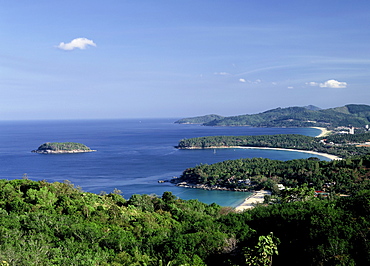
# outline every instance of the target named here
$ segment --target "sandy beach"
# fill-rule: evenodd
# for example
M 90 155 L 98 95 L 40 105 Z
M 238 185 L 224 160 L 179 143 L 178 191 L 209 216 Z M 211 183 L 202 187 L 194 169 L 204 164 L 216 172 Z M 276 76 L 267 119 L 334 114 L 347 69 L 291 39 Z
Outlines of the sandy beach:
M 278 148 L 260 147 L 251 147 L 237 146 L 232 148 L 252 149 L 268 149 L 275 150 L 290 151 L 307 153 L 315 155 L 318 155 L 326 157 L 330 159 L 331 160 L 341 160 L 341 158 L 335 155 L 327 154 L 328 153 L 323 153 L 312 151 L 301 150 L 293 149 Z
M 265 194 L 270 196 L 271 192 L 266 190 L 262 190 L 256 192 L 251 196 L 245 199 L 243 203 L 236 207 L 235 209 L 237 212 L 241 212 L 245 210 L 253 208 L 256 203 L 263 203 Z M 254 149 L 267 149 L 278 150 L 291 151 L 308 153 L 310 154 L 323 156 L 328 158 L 332 160 L 341 160 L 341 158 L 337 156 L 329 154 L 310 151 L 291 149 L 278 148 L 258 147 L 235 147 L 233 148 Z M 326 128 L 318 127 L 314 127 L 312 128 L 320 129 L 321 133 L 317 136 L 315 137 L 323 137 L 328 135 L 332 132 L 330 130 L 329 132 Z
M 321 133 L 315 137 L 322 137 L 327 136 L 331 134 L 331 131 L 327 130 L 326 128 L 320 127 L 310 127 L 313 128 L 321 130 Z
M 265 194 L 266 195 L 271 195 L 271 192 L 267 190 L 259 190 L 261 191 L 256 191 L 253 195 L 245 199 L 243 203 L 236 207 L 235 209 L 237 212 L 241 212 L 245 210 L 253 208 L 255 204 L 259 203 L 263 203 Z
M 323 156 L 328 158 L 331 160 L 341 160 L 341 158 L 335 155 L 327 154 L 328 153 L 323 153 L 312 151 L 301 150 L 293 149 L 277 148 L 259 147 L 238 147 L 236 148 L 257 149 L 269 149 L 276 150 L 291 151 L 300 152 Z M 322 137 L 331 134 L 331 131 L 327 130 L 326 128 L 320 127 L 311 127 L 313 128 L 321 130 L 321 133 L 315 137 Z

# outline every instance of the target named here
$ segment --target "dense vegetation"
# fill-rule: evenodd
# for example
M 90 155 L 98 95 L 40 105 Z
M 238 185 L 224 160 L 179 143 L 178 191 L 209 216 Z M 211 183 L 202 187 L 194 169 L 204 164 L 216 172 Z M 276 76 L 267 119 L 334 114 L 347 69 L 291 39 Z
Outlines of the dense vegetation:
M 0 180 L 0 261 L 5 261 L 12 265 L 162 265 L 166 265 L 170 261 L 175 265 L 201 265 L 202 260 L 207 259 L 208 255 L 221 253 L 228 248 L 227 240 L 231 237 L 224 230 L 220 230 L 220 224 L 213 225 L 213 221 L 220 217 L 220 208 L 217 204 L 207 205 L 194 200 L 186 202 L 175 198 L 171 193 L 164 193 L 162 198 L 145 195 L 134 195 L 127 201 L 115 191 L 115 193 L 100 195 L 85 193 L 67 182 L 51 184 L 43 181 L 37 182 L 26 180 Z M 210 231 L 214 232 L 211 236 Z
M 56 142 L 48 142 L 41 145 L 40 145 L 36 151 L 44 151 L 48 150 L 55 151 L 70 151 L 77 150 L 86 151 L 90 151 L 91 149 L 85 145 L 80 143 L 70 142 L 60 142 L 62 143 Z
M 303 159 L 298 159 L 286 161 L 272 160 L 264 158 L 258 158 L 230 160 L 210 165 L 206 164 L 199 165 L 193 168 L 186 169 L 175 182 L 186 182 L 194 184 L 204 184 L 210 186 L 218 186 L 230 188 L 242 188 L 259 189 L 266 188 L 277 192 L 277 184 L 282 184 L 288 187 L 296 187 L 304 184 L 308 184 L 316 190 L 325 190 L 329 192 L 351 194 L 356 191 L 366 189 L 370 189 L 370 155 L 365 156 L 353 157 L 344 160 L 322 161 L 315 158 Z
M 266 127 L 310 127 L 314 126 L 331 127 L 345 126 L 364 127 L 365 125 L 370 123 L 370 106 L 366 105 L 358 105 L 352 104 L 341 107 L 326 109 L 319 109 L 303 107 L 298 107 L 278 108 L 266 111 L 262 113 L 254 114 L 241 115 L 221 118 L 217 118 L 211 121 L 207 121 L 203 122 L 203 125 L 210 126 L 243 126 Z M 191 121 L 189 118 L 184 121 Z M 176 122 L 181 122 L 181 120 Z
M 48 183 L 44 181 L 37 182 L 24 179 L 8 181 L 0 179 L 0 257 L 1 265 L 193 265 L 268 265 L 273 258 L 273 265 L 370 265 L 370 248 L 368 240 L 370 236 L 370 191 L 360 191 L 349 198 L 298 200 L 288 203 L 259 206 L 243 213 L 234 213 L 231 208 L 222 208 L 215 204 L 207 205 L 195 200 L 184 201 L 175 197 L 169 192 L 165 192 L 161 198 L 147 195 L 133 195 L 129 200 L 125 200 L 116 189 L 114 193 L 98 195 L 84 192 L 69 183 Z
M 322 138 L 318 138 L 295 134 L 268 135 L 250 136 L 213 136 L 184 139 L 179 142 L 177 148 L 182 149 L 224 147 L 233 146 L 283 148 L 305 150 L 313 151 L 331 154 L 344 158 L 355 155 L 365 155 L 370 153 L 370 147 L 349 144 L 355 142 L 365 142 L 370 140 L 370 133 L 364 133 L 362 134 L 350 135 L 348 134 L 338 135 Z M 322 140 L 326 138 L 326 142 Z
M 368 131 L 367 133 L 357 134 L 335 134 L 327 136 L 320 139 L 325 139 L 325 142 L 331 143 L 330 142 L 337 144 L 362 144 L 368 142 L 370 142 L 370 134 Z

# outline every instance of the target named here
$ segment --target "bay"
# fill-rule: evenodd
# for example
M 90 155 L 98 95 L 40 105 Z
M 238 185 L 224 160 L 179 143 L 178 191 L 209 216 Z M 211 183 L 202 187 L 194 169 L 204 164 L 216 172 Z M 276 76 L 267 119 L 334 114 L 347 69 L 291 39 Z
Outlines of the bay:
M 116 188 L 123 192 L 123 196 L 127 199 L 134 194 L 151 194 L 162 195 L 166 190 L 183 199 L 196 199 L 209 204 L 214 202 L 223 206 L 235 206 L 241 203 L 248 194 L 241 192 L 215 191 L 209 191 L 176 187 L 170 183 L 158 183 L 159 180 L 166 180 L 179 175 L 187 168 L 202 164 L 209 164 L 231 159 L 259 157 L 282 160 L 286 160 L 312 157 L 312 154 L 288 151 L 248 149 L 219 149 L 215 152 L 211 150 L 178 150 L 174 148 L 182 138 L 222 135 L 261 135 L 284 134 L 299 134 L 314 136 L 320 133 L 319 129 L 309 128 L 264 128 L 242 127 L 207 127 L 199 125 L 185 125 L 175 124 L 176 119 L 132 119 L 110 120 L 22 121 L 0 121 L 0 179 L 20 179 L 25 174 L 32 180 L 46 180 L 50 182 L 69 180 L 75 185 L 81 187 L 84 191 L 98 193 L 102 191 L 111 192 Z M 47 155 L 30 153 L 44 142 L 68 142 L 83 143 L 98 152 L 75 154 L 57 154 Z M 315 156 L 323 160 L 329 160 L 321 156 Z

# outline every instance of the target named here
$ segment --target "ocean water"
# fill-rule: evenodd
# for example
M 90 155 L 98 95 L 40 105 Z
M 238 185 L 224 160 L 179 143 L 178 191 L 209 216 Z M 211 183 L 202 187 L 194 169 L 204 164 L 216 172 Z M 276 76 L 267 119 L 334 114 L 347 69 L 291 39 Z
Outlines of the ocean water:
M 288 151 L 260 150 L 256 149 L 229 149 L 207 150 L 178 150 L 174 148 L 182 138 L 187 138 L 216 135 L 304 134 L 310 136 L 318 135 L 321 131 L 311 128 L 263 128 L 241 127 L 207 127 L 199 125 L 184 125 L 174 124 L 175 119 L 124 119 L 120 120 L 79 120 L 57 121 L 0 121 L 0 179 L 19 179 L 25 174 L 32 180 L 46 180 L 50 182 L 69 180 L 75 185 L 81 187 L 83 191 L 98 193 L 103 191 L 110 193 L 116 188 L 122 191 L 124 198 L 128 199 L 132 194 L 152 194 L 161 195 L 166 191 L 170 191 L 175 195 L 184 199 L 197 199 L 208 204 L 215 202 L 223 206 L 235 206 L 241 203 L 248 194 L 241 192 L 215 191 L 208 191 L 176 187 L 170 183 L 158 183 L 158 180 L 166 180 L 176 176 L 180 176 L 183 170 L 201 164 L 209 164 L 231 159 L 259 157 L 282 160 L 313 157 L 311 154 Z M 31 151 L 46 142 L 68 142 L 81 142 L 98 152 L 74 154 L 57 154 L 47 155 L 31 153 Z M 318 156 L 322 161 L 328 158 Z

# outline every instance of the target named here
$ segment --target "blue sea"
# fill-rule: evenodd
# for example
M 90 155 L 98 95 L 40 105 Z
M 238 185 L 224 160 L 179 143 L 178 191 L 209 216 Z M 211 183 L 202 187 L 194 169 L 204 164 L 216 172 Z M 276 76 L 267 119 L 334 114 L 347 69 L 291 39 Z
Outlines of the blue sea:
M 301 134 L 311 136 L 316 136 L 321 132 L 317 129 L 309 128 L 264 128 L 242 127 L 207 127 L 199 125 L 185 125 L 175 124 L 176 119 L 124 119 L 120 120 L 77 120 L 55 121 L 0 121 L 0 179 L 20 179 L 26 174 L 30 180 L 46 180 L 50 182 L 69 180 L 76 186 L 80 186 L 83 191 L 98 193 L 103 191 L 110 193 L 116 188 L 122 191 L 124 198 L 128 199 L 132 194 L 153 194 L 161 196 L 165 191 L 170 191 L 175 195 L 183 199 L 197 199 L 208 204 L 215 202 L 222 206 L 236 206 L 244 200 L 247 194 L 242 192 L 212 191 L 176 187 L 170 183 L 158 183 L 159 180 L 168 180 L 175 176 L 180 176 L 183 170 L 201 164 L 210 164 L 231 159 L 259 157 L 282 160 L 286 160 L 312 157 L 312 154 L 288 151 L 260 150 L 256 149 L 226 149 L 208 150 L 178 150 L 174 148 L 181 139 L 196 137 L 220 135 L 259 135 L 282 134 Z M 77 142 L 82 143 L 97 151 L 92 153 L 43 155 L 30 152 L 45 142 Z M 324 157 L 318 156 L 321 160 L 329 160 Z

